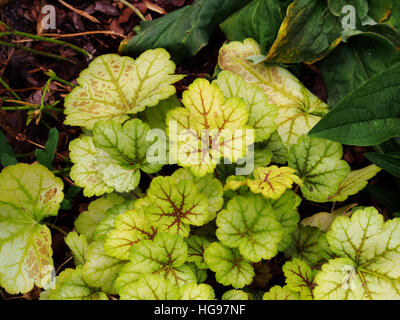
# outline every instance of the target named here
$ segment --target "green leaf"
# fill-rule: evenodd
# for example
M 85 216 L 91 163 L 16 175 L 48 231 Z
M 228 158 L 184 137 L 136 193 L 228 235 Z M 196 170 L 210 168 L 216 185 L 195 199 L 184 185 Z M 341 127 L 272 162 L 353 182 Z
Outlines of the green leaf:
M 90 63 L 89 67 L 82 72 L 77 80 L 78 84 L 65 99 L 65 112 L 66 116 L 65 125 L 80 126 L 90 130 L 98 120 L 112 120 L 121 123 L 128 119 L 130 115 L 143 111 L 147 107 L 156 106 L 160 100 L 165 99 L 174 94 L 176 90 L 172 84 L 182 79 L 183 75 L 174 75 L 175 65 L 170 59 L 169 53 L 163 49 L 157 49 L 144 52 L 135 60 L 129 57 L 124 57 L 114 54 L 101 55 Z
M 167 99 L 160 101 L 156 107 L 152 108 L 147 108 L 141 113 L 139 115 L 143 122 L 147 124 L 151 129 L 157 129 L 166 130 L 167 126 L 166 125 L 166 116 L 169 111 L 182 106 L 180 101 L 176 95 L 176 93 Z M 157 109 L 157 112 L 153 111 Z
M 286 16 L 281 26 L 276 40 L 268 53 L 267 58 L 268 62 L 283 63 L 298 63 L 302 62 L 311 64 L 326 57 L 341 41 L 342 26 L 338 18 L 331 14 L 324 1 L 314 0 L 294 0 L 287 10 Z
M 210 84 L 206 79 L 199 78 L 194 81 L 183 94 L 182 99 L 185 108 L 177 108 L 169 112 L 167 116 L 168 132 L 170 143 L 170 157 L 182 167 L 189 167 L 195 175 L 200 177 L 213 172 L 219 160 L 225 158 L 233 162 L 245 156 L 247 151 L 247 146 L 254 143 L 254 134 L 250 127 L 246 126 L 249 116 L 248 106 L 240 97 L 225 99 L 223 92 L 214 83 Z
M 329 9 L 335 16 L 340 17 L 342 13 L 342 9 L 347 5 L 351 5 L 354 7 L 358 17 L 361 19 L 365 18 L 369 10 L 369 5 L 368 0 L 328 0 L 328 5 Z
M 252 39 L 246 39 L 243 43 L 239 42 L 233 42 L 226 44 L 220 49 L 219 56 L 219 66 L 224 70 L 228 70 L 240 76 L 246 81 L 248 85 L 258 86 L 267 94 L 269 103 L 279 106 L 279 113 L 276 121 L 278 128 L 278 132 L 282 139 L 284 145 L 287 147 L 297 142 L 298 137 L 306 133 L 319 121 L 321 116 L 327 113 L 328 109 L 327 105 L 311 93 L 298 79 L 285 69 L 275 65 L 267 65 L 261 64 L 255 65 L 246 58 L 262 53 L 260 47 L 256 41 Z
M 373 164 L 369 166 L 358 170 L 354 170 L 350 172 L 346 179 L 341 182 L 338 189 L 335 194 L 329 196 L 329 200 L 334 202 L 338 201 L 341 202 L 346 200 L 349 196 L 357 194 L 360 191 L 368 184 L 368 180 L 374 177 L 377 173 L 381 171 L 381 169 Z M 400 172 L 400 156 L 399 158 L 399 174 Z
M 300 300 L 300 294 L 291 290 L 286 286 L 282 287 L 278 286 L 275 286 L 270 289 L 270 291 L 266 292 L 263 297 L 263 300 Z
M 142 22 L 140 26 L 141 30 L 137 35 L 127 41 L 123 42 L 120 49 L 121 53 L 135 55 L 152 48 L 165 48 L 170 52 L 174 60 L 178 63 L 184 59 L 196 55 L 198 51 L 206 45 L 217 26 L 232 13 L 250 0 L 203 0 L 174 11 L 160 18 L 150 21 Z
M 179 300 L 180 296 L 180 291 L 178 287 L 172 282 L 166 279 L 160 274 L 143 274 L 138 281 L 129 283 L 119 292 L 121 300 Z
M 240 254 L 238 249 L 226 247 L 218 242 L 214 242 L 208 246 L 204 253 L 204 258 L 209 268 L 216 273 L 216 280 L 220 283 L 226 286 L 231 285 L 235 288 L 242 288 L 246 285 L 250 284 L 255 274 L 254 270 L 249 261 L 243 258 Z
M 285 16 L 287 7 L 291 1 L 269 0 L 255 0 L 236 12 L 223 22 L 220 26 L 227 39 L 231 41 L 242 41 L 247 38 L 252 38 L 256 40 L 260 43 L 262 54 L 267 54 L 277 35 L 281 24 Z
M 386 190 L 380 187 L 372 185 L 368 185 L 365 189 L 366 193 L 368 194 L 375 199 L 392 213 L 400 212 L 400 200 L 397 194 L 392 193 L 394 192 L 389 192 Z
M 74 164 L 70 172 L 70 176 L 76 185 L 84 187 L 83 192 L 84 196 L 89 197 L 96 196 L 100 196 L 105 193 L 109 193 L 113 191 L 112 187 L 106 185 L 102 178 L 101 174 L 96 169 L 96 149 L 93 142 L 93 138 L 88 136 L 84 136 L 76 139 L 70 142 L 69 147 L 70 154 L 69 155 L 71 160 Z
M 400 219 L 396 218 L 385 223 L 382 216 L 372 206 L 355 212 L 351 218 L 345 217 L 340 217 L 335 220 L 327 234 L 327 238 L 330 248 L 339 258 L 331 259 L 328 263 L 323 265 L 321 272 L 317 274 L 315 281 L 317 286 L 314 292 L 316 299 L 354 299 L 387 300 L 400 298 L 400 263 Z
M 85 282 L 92 287 L 99 288 L 103 291 L 110 294 L 116 294 L 115 282 L 122 267 L 124 266 L 125 262 L 107 255 L 104 251 L 104 241 L 95 241 L 90 244 L 87 251 L 85 264 L 83 266 L 82 273 L 82 277 Z
M 291 239 L 292 233 L 296 230 L 300 217 L 297 208 L 300 204 L 301 198 L 292 191 L 288 189 L 280 198 L 276 200 L 270 199 L 269 201 L 271 205 L 275 212 L 275 216 L 278 222 L 281 224 L 283 232 L 281 241 L 279 242 L 278 249 L 279 251 L 283 251 L 289 246 Z
M 394 176 L 400 178 L 400 152 L 394 152 L 392 153 L 385 154 L 373 153 L 367 153 L 365 154 L 366 158 Z
M 322 260 L 321 255 L 319 251 L 318 244 L 319 240 L 323 233 L 320 229 L 314 227 L 299 225 L 297 230 L 293 231 L 290 243 L 288 247 L 284 252 L 286 257 L 297 258 L 305 261 L 311 266 L 315 265 Z
M 268 139 L 272 133 L 276 130 L 275 120 L 278 114 L 278 109 L 276 105 L 269 104 L 268 97 L 261 88 L 247 85 L 243 78 L 229 71 L 221 71 L 218 76 L 217 80 L 213 81 L 221 90 L 226 98 L 236 98 L 238 97 L 243 99 L 247 106 L 249 113 L 248 125 L 255 129 L 255 141 L 258 142 Z
M 343 152 L 342 146 L 338 143 L 323 139 L 315 138 L 306 136 L 302 136 L 299 140 L 297 144 L 292 146 L 289 152 L 289 157 L 288 162 L 290 167 L 297 170 L 297 174 L 303 181 L 301 188 L 304 197 L 309 200 L 316 202 L 329 202 L 328 197 L 335 193 L 338 189 L 341 182 L 347 177 L 350 172 L 350 168 L 346 161 L 341 160 Z
M 69 232 L 65 239 L 65 242 L 69 248 L 72 252 L 74 259 L 75 266 L 82 265 L 86 262 L 86 256 L 88 245 L 87 239 L 86 238 L 84 234 L 80 235 L 76 232 Z
M 115 190 L 118 192 L 130 192 L 138 186 L 140 179 L 140 170 L 149 173 L 157 172 L 163 165 L 148 163 L 146 155 L 150 144 L 146 139 L 148 133 L 150 128 L 139 119 L 134 119 L 126 122 L 123 126 L 114 121 L 101 121 L 96 124 L 93 129 L 93 146 L 89 139 L 77 139 L 76 144 L 70 143 L 71 159 L 75 164 L 71 171 L 71 176 L 79 186 L 84 187 L 84 195 L 89 196 L 94 194 L 98 195 Z M 91 155 L 82 154 L 86 151 Z
M 42 300 L 108 300 L 107 294 L 89 286 L 82 280 L 82 267 L 78 267 L 75 269 L 66 269 L 57 277 L 56 284 L 56 288 L 43 292 L 46 294 L 42 294 L 40 298 Z
M 238 248 L 241 254 L 244 258 L 253 262 L 258 262 L 262 259 L 269 260 L 277 254 L 278 250 L 278 245 L 282 238 L 283 231 L 280 223 L 276 220 L 274 211 L 267 201 L 261 197 L 251 195 L 247 197 L 236 197 L 229 201 L 226 209 L 221 211 L 218 215 L 217 220 L 217 224 L 218 228 L 216 234 L 219 240 L 224 244 L 233 248 Z
M 396 1 L 392 1 L 392 10 L 391 14 L 389 18 L 386 22 L 397 28 L 399 31 L 400 29 L 400 3 Z
M 5 167 L 10 165 L 14 165 L 18 163 L 18 161 L 15 156 L 14 152 L 12 148 L 8 143 L 6 137 L 1 129 L 0 130 L 0 162 L 3 167 Z
M 321 74 L 323 78 L 328 95 L 328 103 L 332 107 L 339 103 L 343 98 L 362 85 L 372 77 L 389 68 L 400 61 L 400 54 L 394 44 L 384 37 L 372 32 L 363 32 L 349 38 L 346 44 L 342 44 L 320 63 Z
M 187 261 L 190 262 L 194 262 L 197 267 L 201 269 L 207 269 L 207 265 L 204 260 L 204 252 L 207 248 L 210 245 L 211 241 L 209 241 L 207 237 L 194 235 L 190 235 L 186 240 L 186 242 L 188 246 L 188 256 Z
M 75 221 L 75 226 L 77 231 L 81 234 L 85 235 L 89 243 L 92 242 L 94 233 L 96 228 L 100 221 L 107 217 L 107 210 L 117 205 L 122 204 L 125 200 L 122 196 L 112 193 L 91 202 L 88 207 L 88 210 L 81 213 Z
M 248 293 L 247 293 L 242 290 L 237 290 L 233 289 L 233 290 L 226 291 L 222 296 L 221 300 L 250 300 Z
M 400 69 L 400 64 L 396 64 L 388 70 L 384 71 L 368 80 L 366 83 L 346 97 L 314 127 L 309 135 L 334 140 L 346 144 L 364 146 L 375 145 L 400 134 L 400 80 L 398 76 Z
M 178 286 L 197 282 L 197 278 L 191 267 L 186 263 L 188 256 L 188 247 L 181 236 L 175 234 L 159 233 L 151 240 L 143 240 L 139 243 L 133 246 L 130 253 L 130 261 L 122 268 L 117 281 L 117 287 L 120 294 L 124 292 L 127 285 L 131 290 L 134 286 L 132 282 L 136 282 L 140 285 L 138 281 L 143 275 L 148 273 L 157 274 L 168 280 Z
M 65 193 L 64 198 L 61 204 L 60 205 L 60 210 L 70 210 L 72 207 L 73 198 L 83 189 L 79 187 L 74 185 L 72 187 L 71 185 Z
M 209 205 L 207 198 L 202 193 L 198 192 L 195 184 L 188 180 L 181 180 L 178 184 L 173 177 L 158 177 L 153 179 L 147 192 L 147 200 L 149 205 L 143 209 L 145 213 L 146 218 L 161 232 L 177 233 L 184 237 L 188 236 L 190 229 L 190 225 L 200 226 L 208 222 L 210 214 L 208 211 Z
M 241 179 L 234 177 L 232 179 L 228 179 L 224 189 L 227 190 L 231 189 L 235 190 L 242 186 L 246 185 L 250 188 L 251 192 L 257 194 L 261 193 L 265 198 L 278 199 L 284 194 L 286 190 L 292 187 L 293 183 L 302 184 L 302 180 L 295 175 L 294 174 L 295 170 L 288 167 L 278 167 L 274 165 L 266 168 L 258 168 L 253 171 L 253 179 Z
M 149 222 L 145 217 L 146 216 L 142 212 L 134 210 L 129 210 L 117 216 L 114 221 L 114 229 L 107 234 L 104 247 L 105 253 L 121 260 L 128 260 L 131 247 L 143 239 L 152 239 L 155 235 L 157 231 Z
M 171 177 L 175 179 L 177 183 L 183 180 L 187 180 L 192 182 L 195 184 L 197 191 L 207 197 L 209 206 L 208 205 L 208 210 L 210 214 L 209 219 L 210 221 L 216 217 L 216 213 L 222 208 L 224 202 L 223 197 L 223 188 L 221 182 L 217 179 L 211 174 L 206 175 L 202 177 L 197 177 L 193 175 L 189 169 L 181 169 L 176 170 Z
M 267 150 L 271 152 L 272 152 L 272 156 L 271 161 L 278 164 L 286 164 L 287 162 L 288 155 L 288 151 L 284 144 L 283 143 L 281 138 L 277 131 L 275 132 L 270 136 L 271 137 L 259 145 L 262 146 Z
M 301 300 L 314 300 L 313 292 L 314 284 L 313 280 L 314 280 L 315 273 L 310 267 L 307 263 L 299 259 L 296 258 L 291 261 L 287 261 L 282 267 L 284 274 L 286 278 L 286 284 L 289 289 L 295 292 L 299 292 Z
M 125 200 L 122 204 L 116 205 L 108 209 L 107 209 L 105 217 L 101 221 L 97 223 L 95 230 L 93 234 L 93 240 L 96 241 L 104 240 L 108 233 L 114 229 L 114 224 L 116 217 L 130 210 L 134 209 L 135 200 Z
M 182 287 L 180 300 L 214 300 L 215 298 L 215 294 L 213 289 L 210 285 L 206 284 L 196 284 L 192 283 L 186 285 Z
M 49 130 L 48 139 L 43 150 L 39 149 L 35 150 L 35 154 L 38 162 L 39 163 L 45 166 L 50 170 L 53 170 L 52 163 L 54 159 L 57 148 L 59 136 L 59 131 L 55 128 L 53 128 Z
M 11 294 L 26 293 L 33 289 L 34 285 L 41 287 L 48 285 L 53 269 L 51 241 L 51 235 L 49 229 L 40 223 L 45 218 L 57 215 L 60 204 L 63 198 L 63 184 L 61 179 L 57 178 L 46 168 L 39 164 L 28 165 L 23 163 L 3 168 L 0 175 L 0 285 Z

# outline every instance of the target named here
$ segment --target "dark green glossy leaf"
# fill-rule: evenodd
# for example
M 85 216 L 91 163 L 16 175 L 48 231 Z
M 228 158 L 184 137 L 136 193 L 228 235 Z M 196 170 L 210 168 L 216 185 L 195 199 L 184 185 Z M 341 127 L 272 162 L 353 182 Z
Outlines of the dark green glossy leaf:
M 121 45 L 120 51 L 125 54 L 136 55 L 148 49 L 157 48 L 164 48 L 168 50 L 175 62 L 179 62 L 188 57 L 194 56 L 199 50 L 207 44 L 211 35 L 220 23 L 236 10 L 245 5 L 250 0 L 198 0 L 193 4 L 182 8 L 172 12 L 160 18 L 154 20 L 141 23 L 141 30 L 138 34 Z
M 383 207 L 387 208 L 390 212 L 394 213 L 396 212 L 400 212 L 400 201 L 398 195 L 392 193 L 380 187 L 371 185 L 369 185 L 363 190 L 366 192 L 373 198 L 379 202 Z
M 342 99 L 351 92 L 359 87 L 372 77 L 389 68 L 400 61 L 400 53 L 392 42 L 377 33 L 365 32 L 349 38 L 346 44 L 342 44 L 320 63 L 320 68 L 323 79 L 328 92 L 328 104 L 332 107 L 336 105 Z
M 313 63 L 322 59 L 330 53 L 341 42 L 341 34 L 343 30 L 339 19 L 330 12 L 327 7 L 325 1 L 315 0 L 295 0 L 288 8 L 286 17 L 281 26 L 277 38 L 267 56 L 268 61 L 280 63 L 296 63 L 300 62 Z
M 272 45 L 278 33 L 281 24 L 285 16 L 287 7 L 292 0 L 254 0 L 246 6 L 232 15 L 221 24 L 221 28 L 228 40 L 235 41 L 242 41 L 247 38 L 254 38 L 260 45 L 262 53 L 266 54 Z
M 9 145 L 5 136 L 2 130 L 0 130 L 0 162 L 3 167 L 5 167 L 11 165 L 17 164 L 18 162 L 16 158 L 13 150 L 10 145 Z
M 363 85 L 347 96 L 332 110 L 310 131 L 309 135 L 332 140 L 349 145 L 368 146 L 375 145 L 400 134 L 400 64 L 397 64 L 391 68 L 370 79 Z
M 400 152 L 396 152 L 387 154 L 371 153 L 366 153 L 365 155 L 367 159 L 381 168 L 393 175 L 400 178 Z

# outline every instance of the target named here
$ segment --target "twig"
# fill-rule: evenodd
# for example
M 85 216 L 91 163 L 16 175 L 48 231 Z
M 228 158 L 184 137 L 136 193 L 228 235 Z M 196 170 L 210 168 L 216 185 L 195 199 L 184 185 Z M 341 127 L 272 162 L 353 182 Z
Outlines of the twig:
M 142 12 L 130 3 L 128 1 L 124 0 L 119 0 L 120 2 L 132 10 L 133 10 L 136 15 L 143 21 L 147 21 L 145 17 L 143 16 Z
M 88 19 L 93 22 L 96 23 L 100 24 L 100 21 L 94 17 L 90 15 L 85 12 L 74 7 L 62 0 L 58 0 L 59 4 L 60 3 L 69 9 L 77 14 L 82 16 L 87 19 Z
M 58 231 L 64 235 L 65 236 L 67 236 L 67 232 L 66 232 L 61 228 L 57 226 L 56 225 L 49 222 L 44 222 L 45 225 L 49 226 L 49 227 L 54 229 Z
M 34 54 L 44 56 L 46 57 L 55 59 L 68 62 L 75 65 L 78 65 L 78 63 L 72 60 L 62 57 L 61 56 L 34 49 L 28 48 L 24 46 L 20 46 L 13 43 L 6 42 L 4 41 L 0 41 L 0 45 L 20 49 L 28 52 Z
M 47 33 L 43 33 L 42 36 L 52 37 L 59 38 L 66 38 L 83 36 L 90 35 L 101 34 L 112 35 L 117 36 L 122 38 L 126 38 L 128 37 L 124 35 L 113 31 L 90 31 L 86 32 L 77 33 L 67 34 L 63 34 Z
M 143 2 L 148 9 L 158 13 L 165 16 L 166 12 L 164 9 L 148 0 L 144 0 Z

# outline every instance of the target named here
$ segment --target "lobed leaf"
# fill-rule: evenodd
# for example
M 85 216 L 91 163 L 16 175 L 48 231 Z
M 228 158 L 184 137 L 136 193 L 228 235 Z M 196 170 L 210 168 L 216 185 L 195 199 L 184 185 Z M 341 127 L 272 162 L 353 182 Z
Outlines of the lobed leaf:
M 78 84 L 65 99 L 65 112 L 66 116 L 65 125 L 80 126 L 90 130 L 94 127 L 95 123 L 101 120 L 113 120 L 120 124 L 128 119 L 130 115 L 143 111 L 147 107 L 156 106 L 159 101 L 167 98 L 175 93 L 175 89 L 172 84 L 182 79 L 182 75 L 174 75 L 175 65 L 170 59 L 169 53 L 164 49 L 155 49 L 144 52 L 135 60 L 129 57 L 124 57 L 114 54 L 101 55 L 91 62 L 88 68 L 81 72 L 80 76 L 77 80 Z

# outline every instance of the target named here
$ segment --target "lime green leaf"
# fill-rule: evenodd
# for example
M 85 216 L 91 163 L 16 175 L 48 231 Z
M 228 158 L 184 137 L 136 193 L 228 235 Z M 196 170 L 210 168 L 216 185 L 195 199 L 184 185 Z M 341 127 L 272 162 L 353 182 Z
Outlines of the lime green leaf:
M 97 225 L 93 234 L 93 240 L 96 241 L 104 240 L 108 233 L 114 229 L 114 224 L 116 217 L 125 212 L 134 209 L 135 200 L 126 200 L 125 202 L 119 205 L 114 206 L 110 208 L 106 211 L 106 215 Z
M 286 9 L 291 0 L 287 0 L 283 1 L 279 0 L 257 0 L 251 2 L 240 10 L 236 12 L 221 24 L 221 28 L 228 40 L 242 41 L 247 38 L 252 38 L 256 40 L 260 43 L 262 49 L 262 53 L 266 54 L 272 45 L 278 33 L 281 24 L 285 16 Z
M 195 184 L 188 180 L 181 180 L 178 184 L 173 177 L 158 177 L 153 179 L 147 193 L 148 206 L 144 208 L 146 218 L 161 232 L 177 233 L 184 237 L 188 236 L 190 229 L 190 225 L 194 225 L 199 226 L 204 224 L 209 221 L 208 202 L 206 196 L 197 191 Z
M 154 237 L 157 231 L 144 216 L 143 212 L 134 210 L 130 210 L 121 214 L 115 218 L 114 223 L 115 226 L 113 230 L 107 234 L 104 247 L 104 253 L 122 260 L 128 260 L 131 247 L 143 239 L 150 239 Z
M 286 190 L 291 188 L 293 183 L 302 184 L 302 180 L 300 179 L 294 174 L 295 170 L 288 167 L 278 167 L 274 165 L 266 168 L 256 168 L 253 173 L 254 179 L 237 180 L 237 179 L 228 181 L 224 188 L 226 190 L 230 189 L 235 190 L 244 185 L 247 185 L 253 193 L 257 194 L 261 193 L 265 198 L 278 199 L 284 194 Z
M 122 267 L 124 266 L 125 262 L 107 255 L 104 251 L 104 241 L 97 241 L 90 244 L 87 251 L 86 262 L 83 266 L 82 273 L 82 277 L 85 282 L 92 287 L 100 288 L 105 292 L 111 294 L 116 294 L 115 282 Z
M 208 276 L 207 269 L 201 269 L 197 267 L 195 263 L 188 262 L 187 264 L 191 269 L 196 276 L 197 280 L 197 283 L 201 283 L 205 282 Z M 188 247 L 188 251 L 189 253 L 189 249 Z
M 328 230 L 335 219 L 340 216 L 351 216 L 352 212 L 351 213 L 351 209 L 357 206 L 357 204 L 351 204 L 344 207 L 337 209 L 334 211 L 330 213 L 326 212 L 321 212 L 313 215 L 302 220 L 301 224 L 304 225 L 309 226 L 316 227 L 325 232 Z
M 300 204 L 301 198 L 292 191 L 288 189 L 279 199 L 275 200 L 270 199 L 270 203 L 275 212 L 275 216 L 277 220 L 281 225 L 283 230 L 283 235 L 278 247 L 278 251 L 283 251 L 289 246 L 291 239 L 291 234 L 296 230 L 300 217 L 297 208 Z
M 93 240 L 93 236 L 96 228 L 100 221 L 104 219 L 107 215 L 107 210 L 117 205 L 122 204 L 125 200 L 122 196 L 112 193 L 91 202 L 88 207 L 88 210 L 81 213 L 75 221 L 75 226 L 78 232 L 86 237 L 89 243 Z
M 201 269 L 207 269 L 207 265 L 204 260 L 204 252 L 211 242 L 205 237 L 203 236 L 191 235 L 190 237 L 186 239 L 186 242 L 188 246 L 188 257 L 187 261 L 190 262 L 194 262 L 197 267 Z
M 78 267 L 75 269 L 66 269 L 57 277 L 56 284 L 56 288 L 46 291 L 45 290 L 46 295 L 41 294 L 41 300 L 108 300 L 107 294 L 89 286 L 82 280 L 82 267 Z
M 263 300 L 300 300 L 300 294 L 291 290 L 286 286 L 282 287 L 278 286 L 275 286 L 270 289 L 270 291 L 265 293 L 263 297 Z
M 69 248 L 72 252 L 74 259 L 75 265 L 77 266 L 85 264 L 88 245 L 88 244 L 87 240 L 84 234 L 80 235 L 76 232 L 69 232 L 65 239 L 65 242 Z
M 222 300 L 250 300 L 250 298 L 248 294 L 242 290 L 237 290 L 233 289 L 233 290 L 226 291 L 222 296 Z
M 118 192 L 128 192 L 133 190 L 138 186 L 140 178 L 140 169 L 148 173 L 153 173 L 158 171 L 162 166 L 162 164 L 150 164 L 145 157 L 150 144 L 146 139 L 147 134 L 150 128 L 138 119 L 134 119 L 127 122 L 122 126 L 114 121 L 101 121 L 96 124 L 93 129 L 93 146 L 89 139 L 80 139 L 70 147 L 72 154 L 71 159 L 75 164 L 71 171 L 71 176 L 79 186 L 84 187 L 84 191 L 85 195 L 99 195 L 105 192 L 110 192 L 115 189 Z M 84 151 L 90 149 L 87 156 L 80 156 Z
M 177 161 L 180 166 L 189 167 L 196 176 L 202 176 L 212 172 L 221 159 L 225 158 L 235 162 L 246 155 L 248 145 L 254 143 L 254 135 L 252 130 L 246 126 L 249 116 L 249 111 L 242 98 L 233 98 L 225 99 L 223 93 L 215 83 L 211 84 L 206 79 L 196 79 L 183 94 L 182 102 L 186 108 L 178 108 L 169 112 L 167 116 L 168 132 L 170 143 L 170 155 L 172 159 Z
M 113 188 L 106 185 L 102 178 L 101 174 L 97 171 L 95 166 L 96 162 L 96 149 L 93 142 L 93 138 L 88 136 L 84 136 L 71 141 L 69 145 L 70 159 L 74 164 L 70 172 L 70 176 L 76 185 L 84 187 L 83 193 L 86 197 L 99 196 L 105 193 L 113 192 Z
M 375 145 L 400 134 L 400 111 L 399 102 L 400 80 L 398 76 L 400 69 L 399 63 L 371 78 L 360 87 L 347 96 L 312 129 L 310 135 L 333 140 L 346 144 L 364 146 Z
M 138 281 L 128 283 L 124 288 L 119 291 L 120 296 L 121 300 L 179 300 L 180 296 L 180 291 L 176 284 L 166 279 L 160 274 L 145 274 L 140 277 Z
M 246 39 L 243 43 L 239 42 L 232 42 L 223 46 L 220 50 L 219 55 L 219 66 L 224 70 L 228 70 L 239 75 L 250 85 L 258 86 L 267 94 L 269 103 L 279 106 L 279 113 L 276 121 L 278 128 L 278 132 L 282 139 L 284 145 L 287 147 L 297 142 L 298 137 L 306 133 L 319 121 L 321 116 L 325 115 L 328 111 L 328 106 L 315 96 L 295 77 L 287 70 L 278 66 L 261 64 L 255 65 L 246 59 L 250 56 L 260 54 L 260 46 L 252 39 Z
M 220 283 L 226 286 L 231 285 L 235 288 L 241 288 L 251 283 L 254 276 L 255 275 L 254 270 L 249 261 L 243 258 L 240 254 L 238 249 L 226 247 L 216 241 L 208 246 L 204 253 L 204 258 L 209 268 L 216 273 L 216 280 Z
M 51 235 L 49 229 L 40 223 L 44 218 L 57 215 L 58 210 L 63 197 L 63 184 L 61 179 L 57 178 L 45 167 L 39 164 L 28 165 L 24 163 L 5 167 L 0 174 L 0 285 L 8 292 L 12 294 L 29 292 L 34 286 L 43 287 L 48 285 L 53 269 L 51 242 Z
M 173 173 L 171 177 L 175 179 L 177 183 L 183 180 L 188 180 L 194 183 L 198 192 L 199 192 L 207 197 L 209 205 L 208 208 L 210 215 L 209 220 L 215 218 L 217 212 L 222 208 L 223 204 L 223 188 L 221 182 L 217 179 L 211 174 L 206 175 L 202 177 L 197 177 L 191 173 L 190 169 L 184 169 L 182 168 L 177 170 Z
M 292 146 L 289 153 L 289 166 L 297 170 L 297 174 L 304 182 L 301 188 L 304 197 L 309 200 L 316 202 L 329 202 L 328 197 L 337 191 L 340 183 L 349 175 L 350 168 L 346 161 L 340 160 L 342 156 L 343 152 L 342 146 L 338 143 L 323 139 L 315 138 L 311 138 L 307 136 L 302 136 L 296 145 Z
M 120 50 L 123 54 L 136 55 L 148 49 L 155 48 L 166 48 L 171 54 L 173 59 L 178 63 L 184 59 L 195 56 L 208 42 L 210 38 L 220 23 L 236 10 L 251 0 L 203 0 L 197 1 L 191 5 L 187 5 L 166 15 L 151 21 L 145 21 L 140 24 L 140 31 L 132 38 L 127 41 L 122 43 Z
M 327 234 L 327 238 L 330 248 L 339 258 L 332 259 L 326 264 L 322 266 L 322 270 L 316 277 L 317 286 L 314 292 L 316 299 L 361 299 L 388 300 L 400 298 L 400 266 L 399 262 L 400 256 L 400 219 L 396 218 L 385 223 L 382 216 L 372 206 L 355 212 L 351 218 L 345 217 L 340 217 L 335 220 Z
M 219 73 L 218 78 L 214 82 L 222 91 L 226 98 L 234 98 L 239 97 L 243 99 L 246 104 L 249 111 L 249 117 L 248 124 L 255 129 L 255 141 L 259 142 L 269 138 L 272 133 L 277 129 L 275 121 L 278 114 L 278 109 L 276 105 L 269 104 L 268 97 L 261 88 L 253 86 L 247 85 L 243 78 L 229 71 L 223 71 Z
M 291 261 L 286 262 L 282 268 L 286 279 L 286 283 L 288 288 L 293 291 L 300 293 L 301 300 L 313 300 L 314 298 L 313 294 L 314 284 L 313 280 L 314 280 L 315 273 L 310 267 L 307 263 L 299 259 L 296 258 Z
M 218 215 L 217 220 L 217 224 L 218 228 L 216 234 L 219 240 L 224 244 L 230 247 L 239 248 L 240 253 L 244 256 L 244 258 L 253 262 L 257 262 L 263 259 L 269 260 L 276 255 L 278 251 L 278 245 L 282 238 L 282 227 L 275 217 L 275 213 L 271 206 L 268 202 L 261 197 L 253 195 L 246 197 L 236 197 L 229 201 L 226 209 L 221 211 Z
M 286 16 L 281 26 L 276 40 L 268 53 L 267 58 L 268 62 L 285 63 L 298 63 L 302 62 L 312 64 L 328 55 L 341 41 L 341 34 L 343 30 L 340 20 L 329 11 L 325 2 L 317 0 L 294 0 L 287 10 Z
M 297 258 L 305 261 L 311 266 L 315 265 L 322 260 L 318 245 L 320 237 L 324 234 L 320 229 L 314 227 L 299 225 L 297 230 L 293 231 L 290 243 L 288 247 L 284 252 L 286 257 Z
M 192 283 L 186 285 L 182 287 L 180 300 L 214 300 L 215 298 L 215 294 L 213 289 L 210 285 L 206 284 L 196 284 Z
M 170 59 L 169 53 L 163 49 L 147 50 L 135 60 L 129 57 L 122 57 L 115 54 L 102 55 L 91 62 L 88 69 L 85 69 L 77 80 L 79 86 L 75 87 L 65 100 L 65 111 L 66 117 L 65 124 L 75 126 L 81 126 L 91 130 L 96 122 L 100 120 L 112 120 L 121 123 L 128 119 L 130 115 L 143 111 L 146 107 L 155 106 L 159 101 L 167 98 L 175 93 L 175 88 L 171 85 L 184 77 L 180 75 L 174 75 L 175 65 Z
M 151 240 L 142 240 L 140 243 L 133 246 L 130 253 L 130 262 L 125 265 L 121 271 L 117 281 L 117 287 L 120 293 L 128 284 L 131 289 L 131 284 L 141 278 L 143 274 L 152 273 L 161 275 L 178 286 L 198 282 L 192 268 L 186 263 L 188 255 L 188 247 L 181 236 L 175 234 L 159 233 Z
M 52 128 L 49 132 L 47 142 L 45 143 L 45 147 L 42 151 L 42 149 L 37 149 L 35 152 L 36 157 L 38 162 L 39 163 L 45 166 L 50 170 L 53 170 L 52 163 L 54 159 L 57 148 L 59 136 L 59 132 L 56 128 Z
M 369 166 L 359 170 L 355 170 L 350 172 L 346 179 L 341 182 L 338 189 L 335 194 L 329 196 L 329 201 L 337 201 L 341 202 L 346 200 L 349 196 L 357 194 L 360 191 L 368 184 L 368 180 L 374 177 L 377 173 L 381 171 L 381 169 L 373 164 Z

